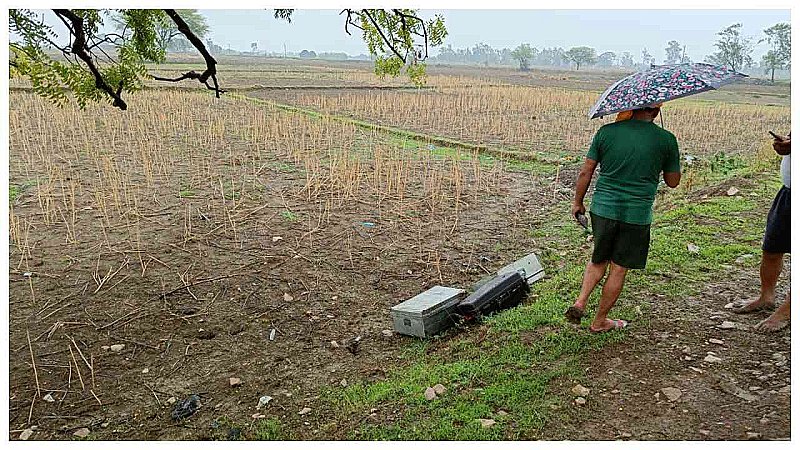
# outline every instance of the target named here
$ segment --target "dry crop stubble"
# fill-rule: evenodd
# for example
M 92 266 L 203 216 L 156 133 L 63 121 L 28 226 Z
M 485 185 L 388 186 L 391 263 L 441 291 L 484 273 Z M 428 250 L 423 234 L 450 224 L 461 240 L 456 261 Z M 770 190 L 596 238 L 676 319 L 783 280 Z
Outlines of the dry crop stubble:
M 131 110 L 122 114 L 98 104 L 81 111 L 73 106 L 58 108 L 29 93 L 12 93 L 10 183 L 20 189 L 9 210 L 12 268 L 11 306 L 12 346 L 18 348 L 29 328 L 38 375 L 21 363 L 12 365 L 12 414 L 40 416 L 50 407 L 28 390 L 36 374 L 44 391 L 58 392 L 78 417 L 89 405 L 114 404 L 109 379 L 117 380 L 129 365 L 117 366 L 99 344 L 126 342 L 125 356 L 133 361 L 141 352 L 161 352 L 170 357 L 166 377 L 182 367 L 190 341 L 171 357 L 169 336 L 163 327 L 180 318 L 176 310 L 180 302 L 199 301 L 207 293 L 227 305 L 228 295 L 203 290 L 224 277 L 242 277 L 256 263 L 255 273 L 272 280 L 281 264 L 327 267 L 329 280 L 343 276 L 340 266 L 362 271 L 365 264 L 378 264 L 399 280 L 409 267 L 440 282 L 459 268 L 446 264 L 448 241 L 467 213 L 474 222 L 488 195 L 495 195 L 507 175 L 503 162 L 482 163 L 476 153 L 446 151 L 335 121 L 288 113 L 234 99 L 215 100 L 204 94 L 145 91 L 131 96 Z M 231 304 L 258 315 L 275 308 L 252 294 Z M 68 333 L 78 344 L 77 349 L 62 344 Z M 377 232 L 360 222 L 381 224 Z M 81 351 L 90 364 L 82 363 Z M 285 239 L 276 243 L 276 233 Z
M 486 82 L 478 87 L 441 81 L 433 89 L 414 91 L 341 91 L 337 93 L 293 92 L 267 93 L 271 98 L 328 113 L 340 114 L 424 133 L 443 136 L 485 145 L 524 150 L 546 156 L 581 156 L 588 146 L 595 131 L 613 118 L 590 120 L 585 115 L 596 100 L 598 93 L 551 87 L 537 87 L 493 84 Z M 710 157 L 719 152 L 737 155 L 751 155 L 764 139 L 765 130 L 789 130 L 789 108 L 781 106 L 740 104 L 702 101 L 701 96 L 667 103 L 663 110 L 665 127 L 676 135 L 684 152 L 700 157 Z

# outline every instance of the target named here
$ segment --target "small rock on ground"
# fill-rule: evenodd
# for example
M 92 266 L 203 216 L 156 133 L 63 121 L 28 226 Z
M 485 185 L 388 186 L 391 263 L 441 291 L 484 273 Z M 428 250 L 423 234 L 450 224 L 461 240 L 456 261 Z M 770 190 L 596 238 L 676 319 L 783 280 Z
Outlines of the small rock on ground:
M 496 421 L 492 419 L 476 419 L 482 424 L 480 425 L 484 428 L 489 428 L 496 424 Z
M 585 405 L 586 403 L 586 399 L 582 397 L 577 397 L 574 401 L 576 405 L 581 406 Z
M 761 438 L 761 434 L 756 432 L 747 432 L 746 435 L 747 439 L 750 440 L 760 440 Z
M 724 341 L 719 339 L 713 338 L 711 338 L 707 341 L 710 343 L 720 345 L 724 345 Z
M 307 407 L 305 407 L 299 411 L 298 414 L 301 415 L 305 415 L 311 412 L 311 408 Z
M 577 396 L 581 397 L 585 397 L 590 393 L 590 389 L 583 386 L 579 384 L 576 384 L 571 390 L 572 393 Z
M 73 435 L 80 438 L 84 438 L 88 436 L 90 434 L 90 430 L 87 428 L 81 428 L 79 429 L 73 433 Z
M 122 351 L 125 347 L 125 344 L 114 344 L 109 347 L 110 350 L 114 352 L 118 352 Z
M 722 361 L 722 359 L 718 357 L 711 355 L 707 355 L 704 359 L 704 361 L 711 363 L 718 363 Z
M 384 329 L 383 331 L 382 329 L 382 334 L 386 337 L 391 337 L 393 336 L 393 332 L 392 330 Z
M 682 393 L 680 389 L 672 387 L 666 387 L 661 389 L 661 392 L 666 396 L 668 400 L 672 402 L 676 401 L 681 397 Z
M 433 386 L 433 389 L 437 396 L 440 395 L 442 395 L 446 390 L 446 388 L 441 384 L 437 384 Z
M 33 432 L 34 431 L 29 428 L 22 431 L 19 437 L 20 440 L 27 440 L 32 436 Z
M 229 383 L 231 387 L 236 387 L 242 384 L 242 382 L 240 378 L 232 377 L 230 378 L 229 379 Z
M 437 398 L 437 395 L 433 387 L 429 387 L 424 391 L 424 395 L 426 399 L 426 400 L 431 401 Z

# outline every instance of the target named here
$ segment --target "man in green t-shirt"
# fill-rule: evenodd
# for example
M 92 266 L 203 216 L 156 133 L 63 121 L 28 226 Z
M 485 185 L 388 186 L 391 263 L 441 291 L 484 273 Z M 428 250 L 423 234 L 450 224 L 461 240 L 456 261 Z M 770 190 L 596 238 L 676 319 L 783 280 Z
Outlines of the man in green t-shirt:
M 585 269 L 581 291 L 576 301 L 566 312 L 566 318 L 573 323 L 580 323 L 588 297 L 609 269 L 597 313 L 590 327 L 590 331 L 602 332 L 626 327 L 627 322 L 617 319 L 608 319 L 607 314 L 619 298 L 628 269 L 644 269 L 649 249 L 652 207 L 662 173 L 665 184 L 674 189 L 680 182 L 680 159 L 677 142 L 674 135 L 653 123 L 660 111 L 659 106 L 634 110 L 630 119 L 608 124 L 600 128 L 595 135 L 577 180 L 572 215 L 577 218 L 585 213 L 584 198 L 596 168 L 600 167 L 590 211 L 594 243 L 593 254 Z

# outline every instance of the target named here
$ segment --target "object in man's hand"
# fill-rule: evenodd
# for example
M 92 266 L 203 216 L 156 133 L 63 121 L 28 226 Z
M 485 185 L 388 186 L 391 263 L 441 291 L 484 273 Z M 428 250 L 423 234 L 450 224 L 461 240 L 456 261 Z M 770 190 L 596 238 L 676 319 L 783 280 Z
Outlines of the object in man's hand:
M 588 230 L 588 220 L 585 214 L 579 213 L 575 213 L 575 217 L 578 222 L 584 229 Z
M 769 133 L 774 139 L 780 141 L 784 141 L 788 138 L 778 135 L 771 131 L 769 131 Z

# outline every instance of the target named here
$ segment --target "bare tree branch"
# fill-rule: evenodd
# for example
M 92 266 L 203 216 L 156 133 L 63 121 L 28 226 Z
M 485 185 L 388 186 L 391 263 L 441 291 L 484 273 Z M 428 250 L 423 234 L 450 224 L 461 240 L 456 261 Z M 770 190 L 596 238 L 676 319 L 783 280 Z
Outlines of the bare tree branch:
M 86 50 L 86 36 L 83 19 L 72 11 L 68 9 L 53 9 L 54 13 L 65 22 L 69 21 L 68 26 L 74 36 L 74 40 L 71 47 L 72 53 L 82 60 L 92 73 L 95 79 L 95 86 L 111 97 L 113 101 L 112 105 L 123 110 L 127 110 L 127 104 L 120 96 L 123 86 L 121 81 L 116 91 L 109 86 L 96 66 L 92 57 Z
M 225 91 L 221 89 L 220 90 L 216 76 L 216 61 L 199 38 L 194 34 L 188 25 L 174 9 L 164 9 L 165 13 L 171 18 L 178 28 L 178 29 L 197 50 L 203 57 L 206 64 L 206 68 L 202 73 L 198 75 L 193 70 L 176 79 L 166 79 L 159 77 L 153 77 L 160 81 L 179 81 L 185 79 L 196 79 L 205 84 L 207 88 L 214 91 L 217 98 Z M 209 77 L 213 83 L 213 87 L 208 83 Z

